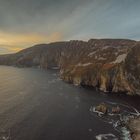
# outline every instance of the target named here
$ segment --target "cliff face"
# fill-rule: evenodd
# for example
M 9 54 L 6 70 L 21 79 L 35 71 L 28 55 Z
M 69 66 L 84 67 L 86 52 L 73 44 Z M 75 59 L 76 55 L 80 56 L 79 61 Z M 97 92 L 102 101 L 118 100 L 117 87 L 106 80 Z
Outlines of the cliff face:
M 77 46 L 80 50 L 76 50 L 76 48 L 71 57 L 66 53 L 64 53 L 63 59 L 64 61 L 61 66 L 61 71 L 60 71 L 62 79 L 69 82 L 73 83 L 77 85 L 81 84 L 96 87 L 105 92 L 126 92 L 129 94 L 135 94 L 136 92 L 136 85 L 135 80 L 136 80 L 139 73 L 135 72 L 135 78 L 132 84 L 132 79 L 130 79 L 130 75 L 128 75 L 129 69 L 129 68 L 134 66 L 135 65 L 133 62 L 129 62 L 129 59 L 131 59 L 133 54 L 135 55 L 133 51 L 137 43 L 138 42 L 127 40 L 110 40 L 104 39 L 102 40 L 89 40 L 86 45 L 85 47 Z M 66 50 L 70 52 L 71 47 Z M 140 53 L 140 50 L 135 52 Z M 137 90 L 138 88 L 140 86 L 137 86 Z M 139 48 L 138 46 L 135 48 Z M 139 92 L 136 93 L 139 94 Z M 71 60 L 69 59 L 72 58 Z M 133 60 L 136 61 L 138 60 Z
M 130 40 L 116 39 L 92 39 L 87 42 L 81 41 L 59 42 L 48 44 L 37 45 L 33 47 L 23 50 L 15 54 L 10 55 L 6 55 L 0 56 L 0 64 L 8 65 L 25 66 L 25 67 L 36 66 L 47 69 L 48 68 L 54 68 L 58 67 L 60 70 L 60 75 L 62 79 L 68 82 L 73 83 L 76 85 L 84 85 L 96 87 L 105 92 L 125 92 L 129 94 L 140 94 L 140 43 L 135 41 Z

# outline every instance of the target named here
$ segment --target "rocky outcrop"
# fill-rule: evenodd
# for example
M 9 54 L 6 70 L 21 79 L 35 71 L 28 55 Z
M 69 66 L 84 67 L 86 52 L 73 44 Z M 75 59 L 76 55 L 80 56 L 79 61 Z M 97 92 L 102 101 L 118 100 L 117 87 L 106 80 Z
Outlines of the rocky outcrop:
M 130 119 L 128 123 L 128 127 L 131 133 L 132 139 L 135 140 L 140 140 L 140 117 L 134 119 Z
M 99 105 L 95 107 L 95 111 L 102 112 L 100 113 L 107 114 L 108 112 L 108 108 L 106 104 L 104 103 L 103 103 L 99 104 Z
M 120 107 L 118 105 L 116 106 L 111 106 L 111 108 L 108 104 L 104 103 L 102 103 L 100 104 L 95 107 L 95 111 L 99 113 L 106 114 L 106 115 L 111 114 L 119 114 L 121 111 Z
M 87 42 L 81 41 L 56 42 L 54 43 L 37 45 L 27 49 L 21 51 L 15 54 L 10 55 L 6 55 L 0 56 L 0 64 L 7 65 L 14 65 L 22 67 L 29 67 L 33 66 L 38 67 L 45 69 L 52 68 L 56 68 L 56 67 L 60 69 L 60 77 L 65 81 L 78 85 L 91 86 L 99 89 L 105 92 L 112 92 L 116 93 L 119 92 L 126 93 L 132 95 L 136 94 L 140 95 L 140 43 L 132 40 L 118 39 L 92 39 Z

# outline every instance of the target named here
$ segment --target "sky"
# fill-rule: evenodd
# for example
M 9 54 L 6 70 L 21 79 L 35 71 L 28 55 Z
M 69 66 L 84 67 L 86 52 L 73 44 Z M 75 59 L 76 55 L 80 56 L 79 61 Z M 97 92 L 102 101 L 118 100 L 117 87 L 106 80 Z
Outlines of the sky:
M 48 43 L 56 41 L 71 40 L 87 40 L 93 38 L 125 38 L 129 39 L 140 40 L 140 0 L 0 0 L 0 54 L 11 53 L 16 52 L 27 47 L 33 46 L 35 44 Z

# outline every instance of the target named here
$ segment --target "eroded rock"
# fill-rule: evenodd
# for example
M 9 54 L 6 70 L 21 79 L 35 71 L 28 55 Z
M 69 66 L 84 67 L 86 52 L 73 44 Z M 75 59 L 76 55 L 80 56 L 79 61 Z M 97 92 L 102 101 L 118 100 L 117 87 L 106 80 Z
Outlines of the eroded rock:
M 119 106 L 115 106 L 117 107 L 112 107 L 112 113 L 120 113 L 120 109 L 121 110 Z
M 140 117 L 136 117 L 138 118 L 130 119 L 128 123 L 128 127 L 131 132 L 132 139 L 135 140 L 140 140 Z
M 97 106 L 95 108 L 96 111 L 101 112 L 104 114 L 107 114 L 108 112 L 108 108 L 106 104 L 104 103 L 102 103 Z

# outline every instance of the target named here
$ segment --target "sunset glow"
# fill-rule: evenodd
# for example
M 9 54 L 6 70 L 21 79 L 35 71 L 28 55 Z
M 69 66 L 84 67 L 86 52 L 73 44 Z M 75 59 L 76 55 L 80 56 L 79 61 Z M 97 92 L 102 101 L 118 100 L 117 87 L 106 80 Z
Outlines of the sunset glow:
M 140 31 L 138 30 L 140 27 L 140 20 L 139 15 L 140 11 L 139 4 L 140 6 L 140 1 L 136 0 L 71 0 L 73 1 L 65 0 L 23 0 L 25 1 L 17 0 L 1 0 L 0 3 L 0 54 L 5 53 L 11 53 L 31 46 L 35 44 L 43 43 L 47 43 L 56 41 L 79 40 L 87 40 L 91 38 L 118 38 L 139 40 L 140 36 Z
M 38 43 L 47 43 L 55 41 L 57 41 L 61 40 L 62 37 L 61 34 L 56 32 L 57 33 L 53 33 L 47 36 L 47 35 L 45 36 L 37 34 L 12 34 L 4 33 L 0 33 L 0 45 L 4 47 L 3 48 L 7 49 L 8 51 L 15 52 L 19 51 L 24 48 L 27 47 L 31 46 Z

